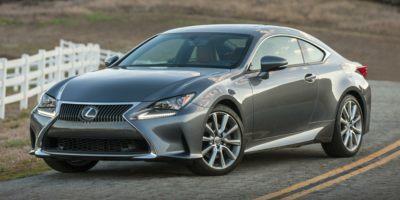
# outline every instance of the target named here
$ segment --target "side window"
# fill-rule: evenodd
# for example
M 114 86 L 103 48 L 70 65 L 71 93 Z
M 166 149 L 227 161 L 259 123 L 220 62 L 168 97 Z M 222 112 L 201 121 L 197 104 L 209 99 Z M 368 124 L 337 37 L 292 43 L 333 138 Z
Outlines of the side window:
M 317 47 L 307 42 L 300 40 L 299 41 L 302 48 L 304 57 L 305 63 L 309 63 L 318 62 L 322 61 L 324 57 L 324 52 Z
M 288 61 L 288 65 L 302 64 L 304 63 L 300 47 L 296 38 L 287 37 L 283 37 L 273 37 L 266 40 L 261 44 L 254 57 L 252 63 L 251 70 L 257 70 L 261 68 L 260 63 L 262 57 L 267 56 L 276 56 L 284 58 Z

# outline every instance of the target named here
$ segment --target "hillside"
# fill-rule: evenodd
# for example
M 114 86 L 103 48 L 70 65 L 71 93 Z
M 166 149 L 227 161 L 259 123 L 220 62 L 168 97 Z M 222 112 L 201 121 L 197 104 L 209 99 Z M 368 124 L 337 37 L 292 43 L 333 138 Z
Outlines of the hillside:
M 292 0 L 288 1 L 272 0 L 251 0 L 247 1 L 233 0 L 225 0 L 213 1 L 209 0 L 197 1 L 173 0 L 166 1 L 160 0 L 147 1 L 143 0 L 126 1 L 122 0 L 97 0 L 95 1 L 20 1 L 0 4 L 0 57 L 6 57 L 11 58 L 19 56 L 23 53 L 33 53 L 42 48 L 50 49 L 55 46 L 60 38 L 66 39 L 78 42 L 90 42 L 99 43 L 102 47 L 122 51 L 126 51 L 145 38 L 168 29 L 188 25 L 218 23 L 257 23 L 289 26 L 301 29 L 320 38 L 348 58 L 361 62 L 370 66 L 370 79 L 397 80 L 400 73 L 398 63 L 400 63 L 398 52 L 400 52 L 400 16 L 399 7 L 393 6 L 372 1 L 340 0 L 336 1 L 314 0 Z

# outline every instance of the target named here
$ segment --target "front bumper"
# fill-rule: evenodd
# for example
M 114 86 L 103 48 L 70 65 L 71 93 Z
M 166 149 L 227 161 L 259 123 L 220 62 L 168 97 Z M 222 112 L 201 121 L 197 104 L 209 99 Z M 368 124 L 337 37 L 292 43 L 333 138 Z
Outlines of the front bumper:
M 168 117 L 142 120 L 136 120 L 130 119 L 130 116 L 148 106 L 151 103 L 132 103 L 133 106 L 123 114 L 124 123 L 91 123 L 67 122 L 59 118 L 59 112 L 61 104 L 71 102 L 59 102 L 56 118 L 51 118 L 39 115 L 35 108 L 31 115 L 31 123 L 30 127 L 32 146 L 31 154 L 41 158 L 48 157 L 67 159 L 83 159 L 106 160 L 153 160 L 169 158 L 178 159 L 192 159 L 201 158 L 201 144 L 203 133 L 203 125 L 206 119 L 208 109 L 194 104 L 190 104 L 173 116 Z M 148 151 L 119 153 L 109 152 L 62 151 L 46 148 L 46 142 L 48 137 L 56 137 L 106 139 L 142 139 L 148 146 Z M 86 105 L 93 105 L 93 103 L 79 103 Z

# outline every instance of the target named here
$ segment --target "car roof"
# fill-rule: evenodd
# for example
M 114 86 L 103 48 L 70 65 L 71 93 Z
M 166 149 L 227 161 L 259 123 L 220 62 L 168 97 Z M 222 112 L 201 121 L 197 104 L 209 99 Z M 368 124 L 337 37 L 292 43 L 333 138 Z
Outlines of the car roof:
M 166 31 L 161 34 L 175 33 L 206 32 L 227 33 L 246 34 L 251 35 L 256 38 L 267 37 L 273 35 L 286 35 L 293 36 L 311 41 L 312 43 L 325 50 L 336 55 L 339 55 L 332 49 L 327 45 L 318 39 L 309 34 L 299 30 L 292 28 L 288 27 L 271 25 L 253 24 L 214 24 L 210 25 L 200 25 L 184 27 L 173 29 Z
M 230 33 L 243 34 L 247 34 L 255 36 L 277 34 L 287 34 L 300 36 L 304 36 L 305 33 L 296 29 L 280 26 L 267 25 L 257 24 L 214 24 L 212 25 L 200 25 L 184 27 L 169 30 L 163 33 L 174 33 L 197 32 L 211 32 Z

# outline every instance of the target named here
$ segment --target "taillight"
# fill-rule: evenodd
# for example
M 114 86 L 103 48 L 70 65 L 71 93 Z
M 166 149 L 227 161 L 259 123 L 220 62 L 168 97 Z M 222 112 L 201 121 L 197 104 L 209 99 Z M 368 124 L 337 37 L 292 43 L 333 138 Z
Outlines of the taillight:
M 360 66 L 356 68 L 357 72 L 361 74 L 364 78 L 366 78 L 368 74 L 368 67 L 366 66 Z

